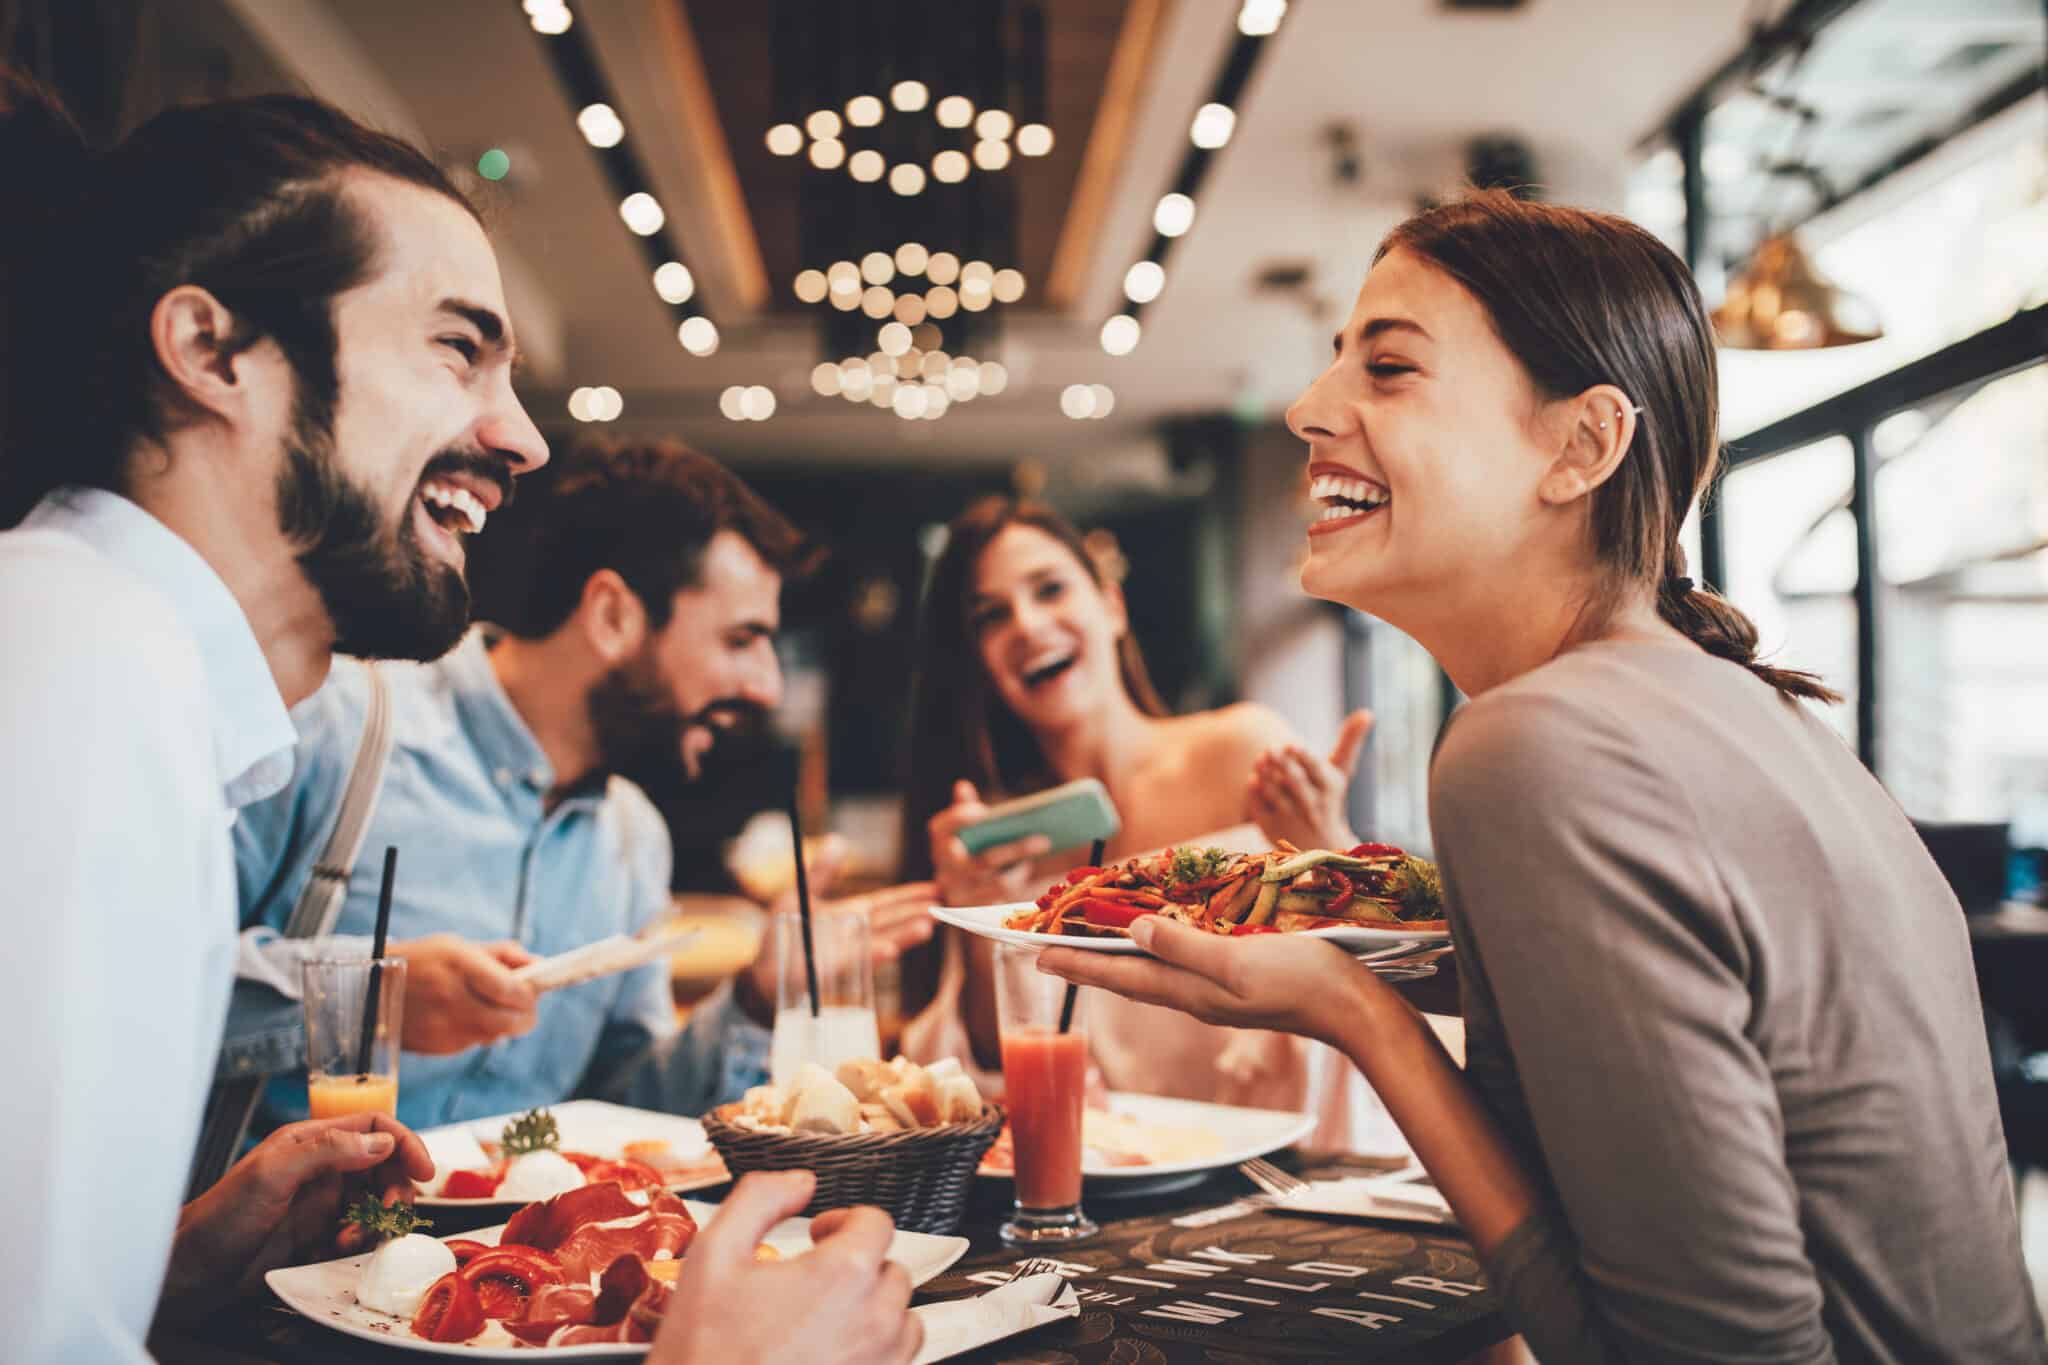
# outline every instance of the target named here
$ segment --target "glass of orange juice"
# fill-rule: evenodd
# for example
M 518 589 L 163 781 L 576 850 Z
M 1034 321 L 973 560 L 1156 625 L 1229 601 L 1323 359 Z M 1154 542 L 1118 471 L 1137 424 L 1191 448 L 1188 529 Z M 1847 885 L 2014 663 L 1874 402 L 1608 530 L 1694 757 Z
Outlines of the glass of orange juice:
M 407 964 L 403 958 L 311 959 L 303 964 L 303 999 L 307 1048 L 309 1116 L 318 1120 L 361 1112 L 377 1112 L 395 1116 L 398 1091 L 398 1068 Z M 364 1050 L 366 1012 L 374 968 L 377 987 L 375 1014 L 370 1016 L 367 1055 Z
M 996 996 L 1006 1104 L 1014 1154 L 1014 1215 L 998 1229 L 1003 1242 L 1018 1246 L 1076 1242 L 1094 1236 L 1099 1229 L 1082 1211 L 1082 1123 L 1088 1052 L 1083 1013 L 1078 1004 L 1064 1031 L 1060 1028 L 1068 983 L 1037 971 L 1037 948 L 999 943 L 995 947 Z

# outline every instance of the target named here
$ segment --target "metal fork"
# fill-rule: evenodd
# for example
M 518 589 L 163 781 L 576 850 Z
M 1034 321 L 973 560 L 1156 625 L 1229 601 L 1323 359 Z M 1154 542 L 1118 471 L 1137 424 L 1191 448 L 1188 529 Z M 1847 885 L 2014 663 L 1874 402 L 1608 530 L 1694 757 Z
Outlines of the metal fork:
M 1033 1275 L 1045 1273 L 1062 1273 L 1058 1261 L 1040 1257 L 1032 1257 L 1016 1266 L 1004 1282 L 1006 1284 Z
M 1281 1203 L 1300 1196 L 1312 1189 L 1310 1184 L 1260 1157 L 1239 1164 L 1238 1170 L 1261 1189 L 1270 1200 Z

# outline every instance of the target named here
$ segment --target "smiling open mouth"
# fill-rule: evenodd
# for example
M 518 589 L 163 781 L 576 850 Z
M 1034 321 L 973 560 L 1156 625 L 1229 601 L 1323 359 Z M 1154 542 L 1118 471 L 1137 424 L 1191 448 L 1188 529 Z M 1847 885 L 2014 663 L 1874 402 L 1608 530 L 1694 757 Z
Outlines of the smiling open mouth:
M 465 488 L 436 479 L 428 479 L 421 484 L 418 496 L 430 517 L 443 529 L 453 533 L 475 535 L 484 529 L 489 514 L 482 500 Z
M 1391 499 L 1387 489 L 1369 480 L 1330 474 L 1317 474 L 1312 478 L 1310 492 L 1320 510 L 1309 528 L 1311 534 L 1342 529 L 1363 520 L 1388 505 Z
M 1022 670 L 1022 679 L 1027 689 L 1035 689 L 1048 683 L 1065 673 L 1077 662 L 1078 657 L 1075 653 L 1033 660 L 1031 665 Z

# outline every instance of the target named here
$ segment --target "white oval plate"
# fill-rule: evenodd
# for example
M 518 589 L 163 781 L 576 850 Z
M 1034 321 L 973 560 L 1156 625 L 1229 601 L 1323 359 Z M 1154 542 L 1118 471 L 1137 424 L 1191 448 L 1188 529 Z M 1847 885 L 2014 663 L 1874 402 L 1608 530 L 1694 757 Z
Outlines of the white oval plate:
M 675 1194 L 712 1187 L 730 1179 L 698 1119 L 591 1100 L 573 1100 L 548 1107 L 557 1120 L 562 1148 L 615 1160 L 622 1156 L 625 1142 L 666 1139 L 674 1160 L 691 1164 L 704 1163 L 704 1171 L 670 1181 L 668 1187 Z M 496 1197 L 453 1199 L 429 1193 L 423 1188 L 416 1191 L 416 1203 L 421 1207 L 474 1208 L 517 1208 L 529 1201 Z M 500 1115 L 422 1130 L 422 1137 L 460 1128 L 479 1140 L 497 1140 L 506 1124 L 518 1115 Z
M 1058 935 L 1004 928 L 1006 918 L 1033 907 L 1031 902 L 971 907 L 932 906 L 929 911 L 937 920 L 993 941 L 1029 946 L 1074 948 L 1086 951 L 1131 954 L 1143 952 L 1133 940 L 1123 937 L 1097 937 Z M 1307 936 L 1328 939 L 1346 948 L 1383 948 L 1402 943 L 1438 942 L 1449 939 L 1448 931 L 1407 928 L 1375 928 L 1362 925 L 1346 925 L 1293 932 Z
M 568 1347 L 536 1348 L 521 1344 L 481 1345 L 430 1342 L 412 1335 L 409 1322 L 362 1307 L 353 1292 L 370 1257 L 365 1254 L 318 1264 L 273 1270 L 265 1274 L 266 1283 L 289 1307 L 323 1326 L 366 1341 L 429 1353 L 488 1360 L 537 1360 L 645 1355 L 647 1344 L 593 1343 Z M 887 1256 L 907 1268 L 914 1284 L 923 1284 L 954 1264 L 969 1249 L 969 1239 L 897 1231 Z M 792 1218 L 772 1228 L 766 1240 L 787 1258 L 811 1249 L 808 1218 Z M 718 1205 L 684 1201 L 701 1228 L 716 1217 Z M 495 1246 L 504 1229 L 502 1225 L 458 1236 Z

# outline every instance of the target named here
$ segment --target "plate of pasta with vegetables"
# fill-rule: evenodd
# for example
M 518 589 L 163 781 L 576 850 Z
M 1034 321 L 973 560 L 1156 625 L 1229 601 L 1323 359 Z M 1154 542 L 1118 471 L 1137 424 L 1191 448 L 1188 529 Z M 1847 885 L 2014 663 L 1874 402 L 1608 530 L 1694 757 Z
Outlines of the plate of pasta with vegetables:
M 937 920 L 997 941 L 1129 953 L 1139 951 L 1130 927 L 1146 915 L 1159 915 L 1219 936 L 1291 933 L 1327 938 L 1352 951 L 1441 941 L 1449 938 L 1440 877 L 1435 864 L 1389 844 L 1367 843 L 1346 851 L 1297 849 L 1287 844 L 1265 853 L 1235 853 L 1213 848 L 1176 847 L 1110 866 L 1073 868 L 1034 902 L 972 907 L 932 907 Z

